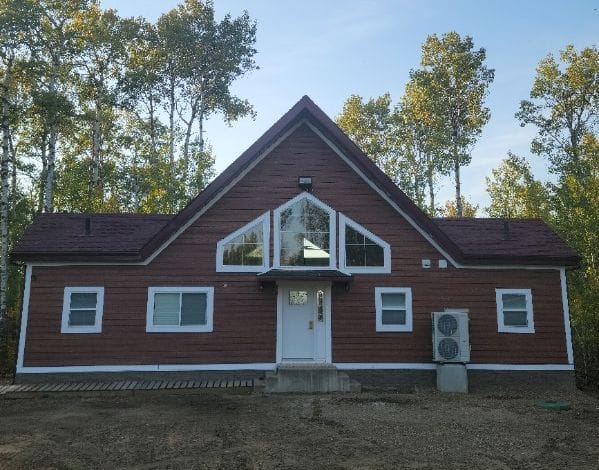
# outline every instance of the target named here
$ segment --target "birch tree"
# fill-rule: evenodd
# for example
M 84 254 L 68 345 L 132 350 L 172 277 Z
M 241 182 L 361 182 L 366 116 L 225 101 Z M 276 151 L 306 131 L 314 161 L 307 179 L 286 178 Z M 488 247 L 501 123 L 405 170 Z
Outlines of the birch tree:
M 490 118 L 490 110 L 483 105 L 494 77 L 494 70 L 485 66 L 486 54 L 485 48 L 475 49 L 472 38 L 468 36 L 462 38 L 457 32 L 448 32 L 439 37 L 434 34 L 427 37 L 422 47 L 421 67 L 412 73 L 413 77 L 426 85 L 426 92 L 430 97 L 430 103 L 434 104 L 434 114 L 443 120 L 444 126 L 442 137 L 438 142 L 447 158 L 451 161 L 455 183 L 455 203 L 457 216 L 461 217 L 463 213 L 460 169 L 471 162 L 470 150 L 480 135 L 484 126 Z

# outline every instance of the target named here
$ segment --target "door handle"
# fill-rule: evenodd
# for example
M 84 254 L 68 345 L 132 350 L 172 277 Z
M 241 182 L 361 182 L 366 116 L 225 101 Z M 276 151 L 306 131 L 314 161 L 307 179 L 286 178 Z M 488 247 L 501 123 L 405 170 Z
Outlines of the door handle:
M 315 321 L 311 320 L 309 322 L 309 329 L 312 329 L 310 330 L 314 329 L 314 322 Z

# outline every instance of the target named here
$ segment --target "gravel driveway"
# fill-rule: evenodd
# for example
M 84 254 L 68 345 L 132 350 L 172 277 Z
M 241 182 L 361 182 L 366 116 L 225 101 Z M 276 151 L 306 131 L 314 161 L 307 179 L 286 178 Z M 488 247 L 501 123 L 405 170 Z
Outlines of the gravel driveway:
M 372 393 L 337 395 L 271 395 L 216 392 L 164 392 L 126 392 L 71 395 L 67 393 L 32 397 L 5 397 L 0 399 L 0 468 L 214 468 L 233 469 L 256 468 L 328 468 L 394 468 L 575 469 L 599 469 L 599 398 L 578 392 L 559 397 L 571 401 L 573 410 L 557 412 L 534 408 L 534 396 L 444 395 L 431 392 L 408 394 Z

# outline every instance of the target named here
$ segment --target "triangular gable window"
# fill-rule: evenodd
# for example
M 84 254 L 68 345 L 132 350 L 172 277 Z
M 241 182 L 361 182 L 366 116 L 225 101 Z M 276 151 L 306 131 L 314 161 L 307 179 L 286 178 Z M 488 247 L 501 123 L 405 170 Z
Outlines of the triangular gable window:
M 259 272 L 267 270 L 269 266 L 269 242 L 270 222 L 269 211 L 260 217 L 247 224 L 217 243 L 217 272 Z
M 274 211 L 274 265 L 281 268 L 296 269 L 331 268 L 336 267 L 335 244 L 335 211 L 312 195 L 308 193 L 301 193 Z
M 339 215 L 340 233 L 340 268 L 352 273 L 391 273 L 391 268 L 390 245 L 359 224 L 348 218 L 342 214 Z

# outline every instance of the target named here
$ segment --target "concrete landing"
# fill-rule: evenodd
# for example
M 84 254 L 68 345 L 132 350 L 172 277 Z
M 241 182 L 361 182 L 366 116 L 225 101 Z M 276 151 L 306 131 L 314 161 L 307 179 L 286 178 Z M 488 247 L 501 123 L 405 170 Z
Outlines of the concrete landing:
M 335 366 L 331 364 L 313 363 L 287 363 L 278 365 L 276 372 L 266 372 L 264 392 L 277 393 L 291 392 L 310 393 L 344 392 L 355 391 L 360 391 L 360 385 L 356 382 L 350 380 L 349 376 L 345 373 L 339 372 Z

